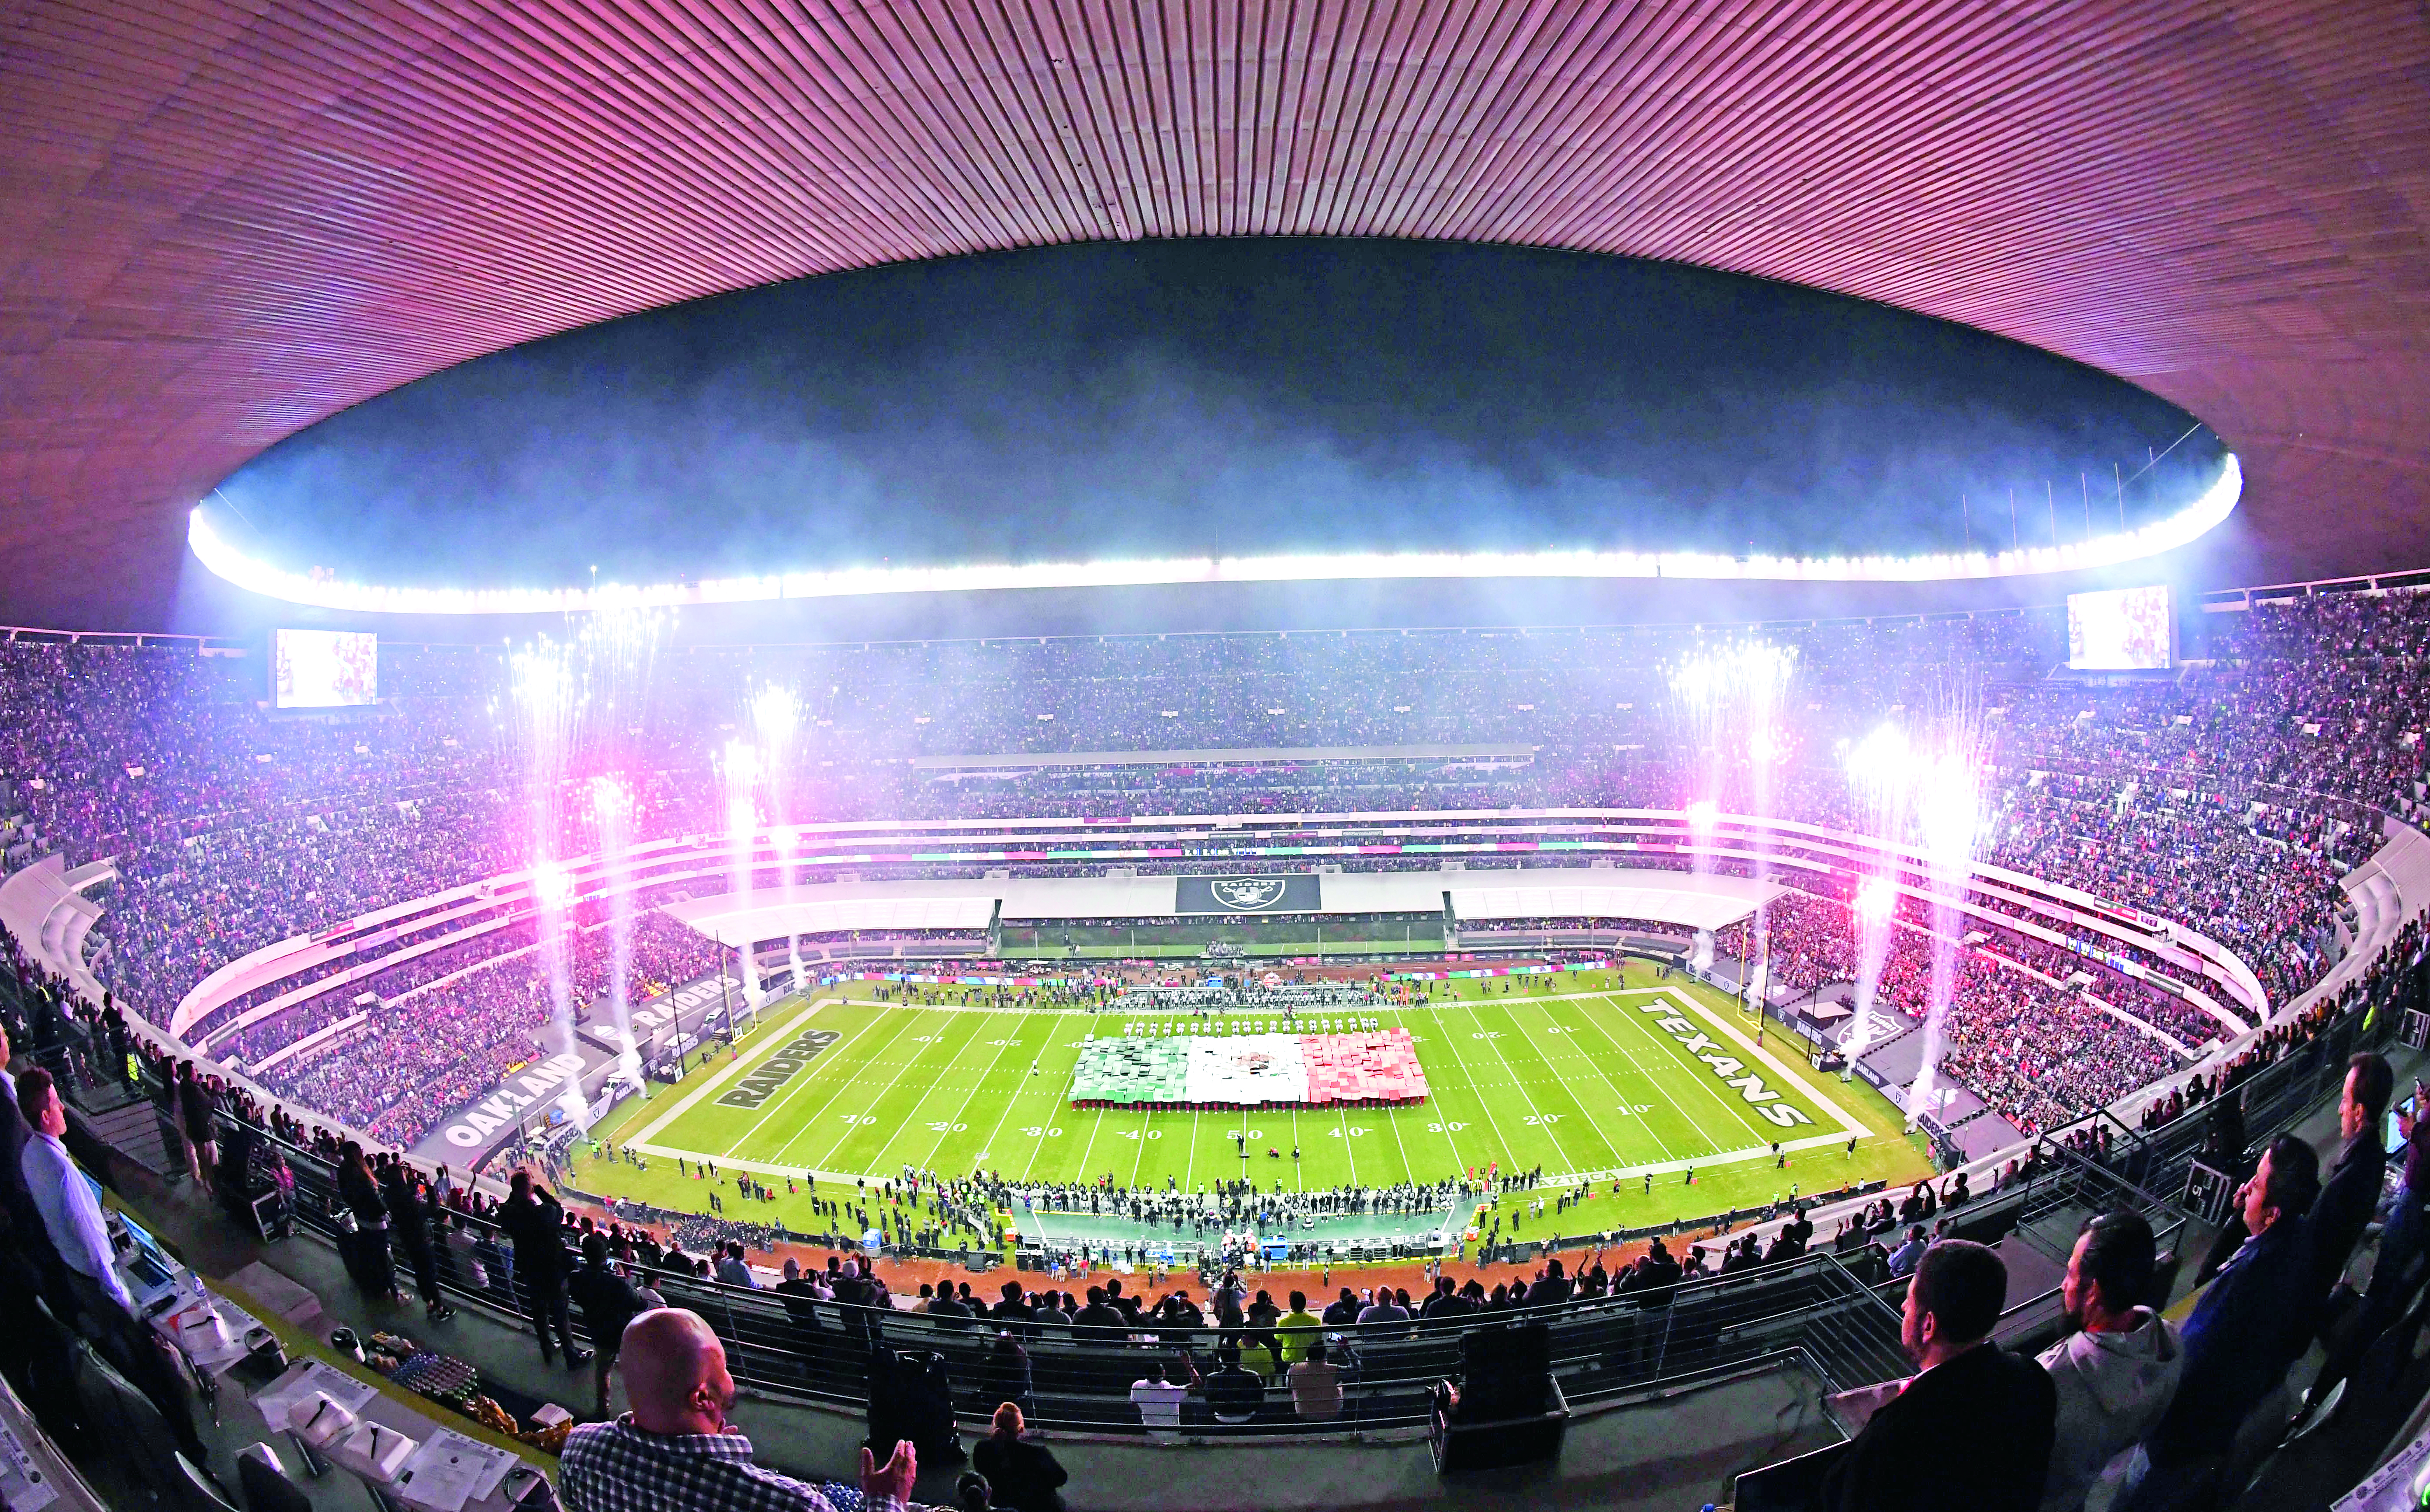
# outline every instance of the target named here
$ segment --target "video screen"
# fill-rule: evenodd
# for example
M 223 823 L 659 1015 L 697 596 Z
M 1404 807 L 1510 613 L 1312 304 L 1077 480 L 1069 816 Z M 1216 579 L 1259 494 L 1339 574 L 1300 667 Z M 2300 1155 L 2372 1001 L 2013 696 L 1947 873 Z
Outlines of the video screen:
M 281 708 L 370 706 L 376 699 L 376 635 L 367 633 L 279 628 L 275 635 L 274 677 L 275 706 Z
M 2159 586 L 2072 594 L 2068 599 L 2070 667 L 2074 670 L 2111 671 L 2166 670 L 2173 664 L 2173 618 L 2171 588 Z

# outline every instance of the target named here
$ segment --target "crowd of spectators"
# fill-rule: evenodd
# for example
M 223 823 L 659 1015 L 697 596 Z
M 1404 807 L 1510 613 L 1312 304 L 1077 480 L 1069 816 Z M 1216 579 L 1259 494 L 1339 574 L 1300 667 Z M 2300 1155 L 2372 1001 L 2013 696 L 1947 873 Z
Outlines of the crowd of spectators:
M 801 691 L 804 717 L 777 781 L 787 819 L 1599 805 L 1673 807 L 1695 796 L 1749 804 L 1756 774 L 1712 762 L 1704 729 L 1668 693 L 1670 672 L 1730 634 L 1648 626 L 1589 630 L 1183 636 L 675 651 L 616 729 L 586 731 L 555 769 L 534 770 L 495 648 L 384 648 L 379 706 L 302 718 L 266 707 L 259 659 L 152 646 L 9 643 L 0 656 L 0 821 L 16 861 L 58 848 L 70 865 L 107 856 L 119 867 L 91 949 L 97 971 L 126 1005 L 158 1022 L 208 972 L 246 951 L 530 863 L 539 815 L 552 854 L 577 855 L 597 844 L 584 788 L 593 772 L 615 771 L 631 792 L 637 838 L 714 832 L 724 811 L 711 751 L 739 722 L 745 685 L 786 680 Z M 2064 624 L 2050 611 L 1767 629 L 1796 653 L 1797 757 L 1762 780 L 1778 813 L 1839 826 L 1862 822 L 1835 753 L 1896 708 L 1928 706 L 1960 682 L 1983 717 L 1989 779 L 1984 856 L 2208 933 L 2241 954 L 2277 1003 L 2316 982 L 2340 948 L 2336 879 L 2378 843 L 2376 807 L 2407 810 L 2423 796 L 2417 665 L 2430 629 L 2416 594 L 2265 605 L 2219 627 L 2181 676 L 2107 686 L 2047 676 L 2063 656 Z M 293 1071 L 356 1110 L 478 1079 L 529 1025 L 531 993 L 508 966 L 416 1000 L 456 1023 L 462 1076 L 405 1051 L 405 1064 L 354 1085 L 316 1063 Z M 922 755 L 1305 749 L 1399 747 L 1403 754 L 1369 761 L 1257 758 L 957 773 L 909 765 Z M 1777 979 L 1814 986 L 1854 975 L 1850 931 L 1784 917 L 1773 925 Z M 349 1013 L 319 1000 L 241 1035 L 234 1054 L 254 1060 Z M 1926 981 L 1903 945 L 1885 971 L 1885 999 L 1910 1008 Z M 2102 990 L 2184 1039 L 2195 1022 L 2102 978 Z M 436 959 L 372 989 L 397 999 Z M 214 1026 L 277 995 L 266 989 L 225 1009 Z

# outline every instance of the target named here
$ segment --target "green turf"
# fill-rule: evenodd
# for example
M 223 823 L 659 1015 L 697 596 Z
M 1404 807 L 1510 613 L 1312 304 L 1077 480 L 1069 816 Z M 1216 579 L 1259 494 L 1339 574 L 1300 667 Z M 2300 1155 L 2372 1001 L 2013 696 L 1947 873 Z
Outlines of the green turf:
M 1432 1004 L 1369 1014 L 1412 1031 L 1432 1091 L 1424 1105 L 1403 1108 L 1269 1110 L 1246 1116 L 1253 1157 L 1243 1163 L 1230 1136 L 1245 1124 L 1240 1113 L 1077 1111 L 1069 1105 L 1070 1072 L 1084 1036 L 1121 1033 L 1122 1016 L 902 1005 L 831 997 L 774 1003 L 738 1054 L 619 1111 L 598 1133 L 649 1154 L 648 1171 L 626 1161 L 578 1161 L 581 1186 L 679 1207 L 704 1207 L 707 1188 L 677 1173 L 675 1155 L 758 1172 L 782 1191 L 782 1174 L 896 1176 L 906 1165 L 957 1175 L 982 1167 L 1013 1178 L 1162 1186 L 1168 1175 L 1190 1188 L 1247 1173 L 1266 1188 L 1306 1188 L 1438 1180 L 1498 1160 L 1505 1173 L 1540 1165 L 1547 1177 L 1597 1173 L 1597 1197 L 1581 1210 L 1526 1223 L 1523 1236 L 1598 1231 L 1757 1205 L 1798 1186 L 1808 1192 L 1876 1176 L 1910 1181 L 1927 1170 L 1920 1140 L 1900 1134 L 1897 1114 L 1872 1090 L 1810 1072 L 1799 1044 L 1770 1031 L 1767 1065 L 1721 1026 L 1752 1039 L 1752 1022 L 1722 994 L 1674 979 L 1657 984 L 1650 967 L 1550 978 L 1432 984 Z M 1704 1036 L 1812 1122 L 1780 1129 L 1656 1022 L 1667 1017 Z M 839 1036 L 752 1108 L 717 1101 L 807 1030 Z M 808 1227 L 807 1200 L 780 1200 L 750 1214 Z M 1777 1138 L 1793 1145 L 1789 1169 L 1745 1155 Z M 1848 1120 L 1861 1129 L 1856 1155 L 1846 1154 Z M 1678 991 L 1707 1011 L 1679 1015 Z M 1680 1166 L 1704 1161 L 1690 1188 Z M 1656 1171 L 1650 1196 L 1639 1172 Z

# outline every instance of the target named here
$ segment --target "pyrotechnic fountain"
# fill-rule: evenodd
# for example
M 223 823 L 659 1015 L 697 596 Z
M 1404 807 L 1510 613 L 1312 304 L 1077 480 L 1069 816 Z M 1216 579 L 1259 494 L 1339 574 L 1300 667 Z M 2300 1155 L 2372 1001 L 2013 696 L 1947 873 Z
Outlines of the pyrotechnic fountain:
M 1971 872 L 1982 826 L 1981 797 L 1983 756 L 1980 723 L 1962 706 L 1939 719 L 1936 740 L 1920 774 L 1915 808 L 1930 877 L 1933 955 L 1918 1075 L 1911 1087 L 1907 1109 L 1909 1124 L 1939 1106 L 1935 1095 L 1946 1012 L 1956 989 L 1963 915 L 1959 906 Z
M 1914 774 L 1912 756 L 1904 733 L 1895 725 L 1883 724 L 1844 754 L 1844 759 L 1861 830 L 1893 845 L 1906 834 Z M 1847 1062 L 1844 1079 L 1871 1041 L 1880 981 L 1893 935 L 1899 869 L 1894 860 L 1882 860 L 1859 885 L 1854 906 L 1859 927 L 1859 955 L 1854 1020 L 1841 1044 Z
M 1769 818 L 1773 806 L 1773 772 L 1792 752 L 1778 717 L 1796 662 L 1795 649 L 1762 640 L 1748 640 L 1695 654 L 1669 671 L 1672 706 L 1694 764 L 1692 798 L 1684 805 L 1691 841 L 1690 865 L 1695 875 L 1714 871 L 1711 844 L 1722 809 L 1735 799 L 1736 811 Z M 1752 922 L 1747 961 L 1740 963 L 1740 987 L 1752 1008 L 1760 1005 L 1768 964 L 1768 917 L 1759 908 Z M 1771 871 L 1769 829 L 1757 829 L 1753 872 L 1756 881 L 1768 880 Z
M 511 689 L 526 766 L 526 789 L 531 804 L 530 892 L 537 910 L 538 947 L 548 992 L 549 1038 L 558 1052 L 574 1055 L 575 1010 L 566 932 L 573 882 L 558 857 L 564 837 L 563 785 L 586 699 L 571 646 L 543 637 L 511 657 Z M 569 1118 L 580 1118 L 584 1105 L 580 1088 L 569 1083 L 562 1101 Z
M 1878 876 L 1866 878 L 1858 887 L 1854 908 L 1860 926 L 1859 955 L 1854 1019 L 1840 1047 L 1846 1063 L 1841 1073 L 1843 1082 L 1853 1076 L 1856 1064 L 1872 1038 L 1873 1012 L 1890 940 L 1897 898 L 1895 884 Z
M 793 759 L 793 739 L 800 723 L 801 706 L 792 688 L 770 683 L 761 687 L 751 701 L 752 723 L 762 753 L 766 806 L 781 893 L 790 903 L 795 883 L 792 848 L 797 836 L 791 808 L 790 781 Z M 792 988 L 799 991 L 805 977 L 798 933 L 789 936 L 790 972 Z
M 629 995 L 633 899 L 629 889 L 611 886 L 608 895 L 608 1005 L 615 1030 L 614 1042 L 621 1047 L 620 1067 L 638 1083 L 641 1070 L 631 1029 Z M 622 861 L 632 841 L 633 796 L 619 778 L 605 773 L 591 778 L 590 789 L 601 856 L 607 860 L 606 872 L 611 879 L 623 869 Z
M 760 769 L 759 752 L 751 743 L 740 739 L 724 742 L 717 766 L 724 796 L 724 814 L 729 848 L 729 892 L 739 895 L 750 889 L 758 823 L 756 791 Z M 753 955 L 753 940 L 747 938 L 735 942 L 745 1004 L 756 1009 L 762 999 Z
M 568 935 L 577 893 L 576 881 L 562 858 L 571 848 L 567 790 L 582 759 L 611 757 L 645 687 L 666 616 L 657 611 L 630 610 L 592 614 L 569 642 L 542 636 L 509 656 L 511 702 L 529 803 L 531 895 L 536 906 L 539 952 L 547 984 L 551 1043 L 561 1053 L 575 1053 L 574 1028 L 579 1010 Z M 610 837 L 608 817 L 595 787 L 589 798 L 601 835 L 598 848 L 612 869 L 630 841 L 631 794 L 616 782 L 624 802 L 615 808 L 620 835 Z M 631 937 L 630 898 L 611 906 L 609 945 L 620 1025 Z M 582 1089 L 569 1081 L 563 1101 L 570 1118 L 583 1118 Z

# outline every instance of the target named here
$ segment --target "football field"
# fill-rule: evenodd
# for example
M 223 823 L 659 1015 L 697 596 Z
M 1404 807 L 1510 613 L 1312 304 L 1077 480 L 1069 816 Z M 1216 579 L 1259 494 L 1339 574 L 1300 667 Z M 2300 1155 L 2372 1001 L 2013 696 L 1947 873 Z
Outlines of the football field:
M 1925 1162 L 1877 1093 L 1810 1071 L 1802 1045 L 1773 1029 L 1758 1046 L 1754 1022 L 1721 993 L 1638 967 L 1626 972 L 1431 984 L 1437 1000 L 1421 1006 L 1357 1009 L 1363 1018 L 1411 1032 L 1431 1092 L 1422 1105 L 1271 1108 L 1249 1112 L 1072 1108 L 1072 1072 L 1083 1041 L 1155 1022 L 1118 1014 L 907 1005 L 831 995 L 773 1003 L 739 1051 L 618 1117 L 608 1138 L 655 1161 L 647 1173 L 624 1161 L 585 1167 L 584 1185 L 684 1206 L 680 1178 L 659 1167 L 703 1160 L 766 1179 L 896 1177 L 908 1169 L 955 1176 L 984 1169 L 1013 1180 L 1164 1188 L 1168 1177 L 1189 1190 L 1247 1174 L 1262 1188 L 1299 1189 L 1433 1182 L 1498 1165 L 1504 1174 L 1540 1168 L 1548 1181 L 1628 1182 L 1625 1222 L 1647 1222 L 1649 1208 L 1689 1214 L 1769 1200 L 1794 1181 L 1812 1191 L 1872 1175 L 1913 1180 Z M 1188 1022 L 1202 1032 L 1230 1033 L 1243 1015 Z M 1786 1172 L 1770 1147 L 1777 1140 L 1792 1163 Z

